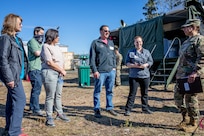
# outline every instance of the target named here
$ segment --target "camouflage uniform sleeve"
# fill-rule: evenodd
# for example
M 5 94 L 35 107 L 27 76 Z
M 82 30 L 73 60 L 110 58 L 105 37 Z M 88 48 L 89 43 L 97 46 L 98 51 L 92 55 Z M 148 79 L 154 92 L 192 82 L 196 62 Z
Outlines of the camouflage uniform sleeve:
M 121 54 L 119 54 L 119 60 L 118 61 L 119 65 L 121 65 L 123 58 Z
M 198 73 L 200 76 L 204 78 L 204 36 L 202 36 L 198 39 L 197 44 L 196 50 L 197 56 L 197 58 L 195 64 L 194 71 Z

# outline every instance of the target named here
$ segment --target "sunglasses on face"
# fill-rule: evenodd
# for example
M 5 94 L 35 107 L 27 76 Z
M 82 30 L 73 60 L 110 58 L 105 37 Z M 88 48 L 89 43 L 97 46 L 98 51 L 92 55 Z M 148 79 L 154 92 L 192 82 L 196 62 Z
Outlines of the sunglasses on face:
M 102 30 L 105 32 L 111 32 L 108 30 Z

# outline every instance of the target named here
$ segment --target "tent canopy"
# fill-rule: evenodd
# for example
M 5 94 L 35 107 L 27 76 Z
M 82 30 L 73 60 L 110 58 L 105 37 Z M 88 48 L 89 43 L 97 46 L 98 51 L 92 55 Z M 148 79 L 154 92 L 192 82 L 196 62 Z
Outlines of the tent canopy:
M 143 47 L 147 49 L 151 52 L 155 45 L 156 45 L 156 47 L 152 55 L 154 56 L 154 59 L 161 59 L 162 56 L 163 58 L 163 49 L 164 51 L 163 42 L 163 20 L 162 22 L 163 17 L 162 16 L 153 19 L 149 21 L 144 21 L 146 22 L 139 23 L 129 26 L 128 26 L 121 29 L 120 28 L 119 35 L 120 51 L 123 56 L 123 58 L 126 58 L 127 53 L 129 49 L 134 48 L 134 37 L 136 36 L 140 36 L 143 38 L 144 44 L 143 42 Z

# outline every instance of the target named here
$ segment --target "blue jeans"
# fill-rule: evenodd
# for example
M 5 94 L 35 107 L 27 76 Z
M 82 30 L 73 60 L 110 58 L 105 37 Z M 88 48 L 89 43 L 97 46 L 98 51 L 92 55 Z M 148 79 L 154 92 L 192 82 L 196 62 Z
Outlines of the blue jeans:
M 6 123 L 5 130 L 7 130 L 9 135 L 10 136 L 19 136 L 17 135 L 21 134 L 21 127 L 23 115 L 24 109 L 26 102 L 26 98 L 24 90 L 21 79 L 20 81 L 16 86 L 16 87 L 12 89 L 8 87 L 6 88 L 8 89 L 6 105 Z
M 52 116 L 53 110 L 53 104 L 54 106 L 54 107 L 57 112 L 57 113 L 62 114 L 63 112 L 61 98 L 62 91 L 63 85 L 63 80 L 64 79 L 60 78 L 59 73 L 51 69 L 43 69 L 42 72 L 42 79 L 46 94 L 45 106 L 45 110 L 47 115 L 47 117 Z
M 34 112 L 38 112 L 40 110 L 39 101 L 39 96 L 41 92 L 42 84 L 42 75 L 40 70 L 32 70 L 34 71 L 29 71 L 28 76 L 29 74 L 30 81 L 32 86 L 30 98 L 30 110 L 32 110 Z
M 100 110 L 100 95 L 102 88 L 102 87 L 105 83 L 106 97 L 106 110 L 112 110 L 114 107 L 112 102 L 113 94 L 113 89 L 115 82 L 115 77 L 116 71 L 114 70 L 110 71 L 112 72 L 104 73 L 100 73 L 100 75 L 99 79 L 96 79 L 95 77 L 94 82 L 95 80 L 94 85 L 95 85 L 93 97 L 94 101 L 94 111 L 99 110 Z

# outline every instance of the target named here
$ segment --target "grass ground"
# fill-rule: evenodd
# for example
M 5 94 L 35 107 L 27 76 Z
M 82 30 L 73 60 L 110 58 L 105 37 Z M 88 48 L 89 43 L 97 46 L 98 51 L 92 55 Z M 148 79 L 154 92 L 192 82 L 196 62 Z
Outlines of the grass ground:
M 173 88 L 174 84 L 171 84 L 168 88 L 165 92 L 162 85 L 153 86 L 149 91 L 149 103 L 151 110 L 155 112 L 152 114 L 145 114 L 141 113 L 140 91 L 138 91 L 134 107 L 131 113 L 131 116 L 124 116 L 124 106 L 125 106 L 129 90 L 128 82 L 126 73 L 122 73 L 122 85 L 114 89 L 114 95 L 113 102 L 115 106 L 115 110 L 119 113 L 119 116 L 113 116 L 105 111 L 105 92 L 104 87 L 101 94 L 101 98 L 102 118 L 98 119 L 94 117 L 93 112 L 93 98 L 92 100 L 93 92 L 93 80 L 91 77 L 91 85 L 88 87 L 79 87 L 78 82 L 78 75 L 77 71 L 68 71 L 65 81 L 63 91 L 62 100 L 64 112 L 71 120 L 69 123 L 64 122 L 59 120 L 55 120 L 56 127 L 52 128 L 45 125 L 45 117 L 40 117 L 34 116 L 28 111 L 29 107 L 30 88 L 31 88 L 30 82 L 25 81 L 23 82 L 27 99 L 27 104 L 25 108 L 25 112 L 22 126 L 24 129 L 24 133 L 26 133 L 30 136 L 192 136 L 190 135 L 199 136 L 204 136 L 204 130 L 199 127 L 193 134 L 180 131 L 176 130 L 176 125 L 181 121 L 181 117 L 180 113 L 178 113 L 173 100 Z M 3 132 L 5 124 L 5 112 L 6 90 L 5 86 L 0 86 L 0 134 Z M 204 112 L 204 94 L 199 94 L 201 119 L 203 118 Z M 43 87 L 40 97 L 40 105 L 42 109 L 44 108 L 45 94 L 44 88 Z M 54 112 L 54 117 L 56 114 Z

